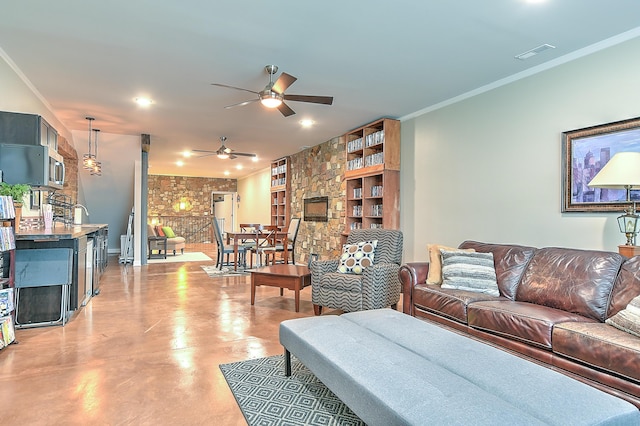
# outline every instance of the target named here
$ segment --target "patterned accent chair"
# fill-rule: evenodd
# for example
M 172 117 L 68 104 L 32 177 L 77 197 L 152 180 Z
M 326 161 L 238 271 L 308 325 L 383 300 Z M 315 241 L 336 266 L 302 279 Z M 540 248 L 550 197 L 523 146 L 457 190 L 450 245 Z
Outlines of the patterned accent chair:
M 351 231 L 347 239 L 347 244 L 354 244 L 365 241 L 378 240 L 372 266 L 365 268 L 362 275 L 337 273 L 340 260 L 311 261 L 312 302 L 314 306 L 314 314 L 320 315 L 323 307 L 338 309 L 347 312 L 384 308 L 390 306 L 395 309 L 400 298 L 401 284 L 399 280 L 398 273 L 401 263 L 403 247 L 403 233 L 398 230 L 374 229 L 360 229 Z

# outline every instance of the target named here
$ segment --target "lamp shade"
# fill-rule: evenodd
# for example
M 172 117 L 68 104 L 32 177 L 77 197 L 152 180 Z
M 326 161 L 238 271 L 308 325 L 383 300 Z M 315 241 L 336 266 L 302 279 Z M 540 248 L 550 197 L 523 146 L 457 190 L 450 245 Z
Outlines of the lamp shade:
M 589 187 L 616 189 L 631 189 L 640 188 L 640 152 L 619 152 L 613 156 L 588 184 Z

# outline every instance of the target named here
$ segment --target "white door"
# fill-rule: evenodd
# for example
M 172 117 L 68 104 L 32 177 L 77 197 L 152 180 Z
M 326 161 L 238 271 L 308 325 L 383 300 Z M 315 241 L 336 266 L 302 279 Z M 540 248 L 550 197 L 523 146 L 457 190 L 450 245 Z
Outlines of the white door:
M 236 203 L 237 193 L 231 192 L 212 192 L 211 205 L 211 212 L 218 220 L 220 225 L 224 224 L 224 228 L 221 227 L 221 232 L 232 231 L 236 230 L 236 225 L 235 221 L 236 213 Z

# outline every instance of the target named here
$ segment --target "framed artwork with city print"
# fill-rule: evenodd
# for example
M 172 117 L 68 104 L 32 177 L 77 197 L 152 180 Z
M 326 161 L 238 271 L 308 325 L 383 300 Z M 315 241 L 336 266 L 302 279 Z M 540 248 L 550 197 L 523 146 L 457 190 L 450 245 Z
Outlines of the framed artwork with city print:
M 631 119 L 564 132 L 562 133 L 563 166 L 562 212 L 600 212 L 617 211 L 621 212 L 628 207 L 625 189 L 590 188 L 588 184 L 593 178 L 617 152 L 640 152 L 640 117 Z M 640 190 L 631 190 L 631 200 L 640 203 Z

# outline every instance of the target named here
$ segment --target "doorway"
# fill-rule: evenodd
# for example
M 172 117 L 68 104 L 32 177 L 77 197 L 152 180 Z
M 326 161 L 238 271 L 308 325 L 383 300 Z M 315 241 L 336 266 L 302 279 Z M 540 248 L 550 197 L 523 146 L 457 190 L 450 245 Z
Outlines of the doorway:
M 221 233 L 223 234 L 228 231 L 234 231 L 236 228 L 236 208 L 237 192 L 224 192 L 212 191 L 211 196 L 211 214 L 215 217 L 218 222 Z

